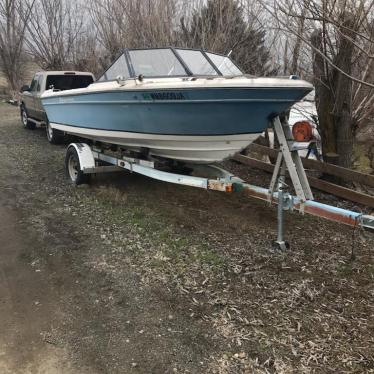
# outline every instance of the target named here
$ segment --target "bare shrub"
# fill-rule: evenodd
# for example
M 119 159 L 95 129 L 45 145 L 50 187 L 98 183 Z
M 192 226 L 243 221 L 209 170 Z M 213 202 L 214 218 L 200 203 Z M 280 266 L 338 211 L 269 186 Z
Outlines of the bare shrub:
M 9 85 L 12 96 L 16 96 L 16 92 L 19 90 L 23 77 L 24 70 L 22 68 L 24 60 L 23 50 L 26 24 L 30 16 L 30 9 L 32 9 L 34 1 L 30 2 L 26 8 L 22 0 L 0 0 L 0 55 L 1 67 Z

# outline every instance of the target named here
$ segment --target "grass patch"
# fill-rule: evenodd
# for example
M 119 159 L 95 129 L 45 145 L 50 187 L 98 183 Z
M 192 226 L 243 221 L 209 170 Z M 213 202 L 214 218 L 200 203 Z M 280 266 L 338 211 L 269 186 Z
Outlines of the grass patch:
M 194 264 L 218 270 L 225 264 L 224 257 L 212 249 L 207 242 L 197 236 L 189 236 L 185 233 L 180 231 L 160 213 L 154 211 L 147 206 L 137 205 L 127 199 L 127 193 L 112 187 L 100 187 L 93 192 L 87 189 L 77 190 L 76 197 L 81 205 L 92 206 L 92 211 L 103 215 L 103 227 L 114 227 L 113 236 L 116 245 L 121 246 L 122 236 L 115 233 L 116 229 L 125 233 L 130 233 L 140 238 L 141 247 L 136 243 L 125 245 L 124 253 L 130 253 L 140 262 L 145 257 L 151 260 L 151 268 L 164 267 L 166 262 L 183 272 L 185 268 Z
M 222 256 L 205 245 L 202 245 L 201 251 L 198 252 L 197 259 L 200 263 L 203 263 L 216 268 L 221 268 L 224 264 L 225 262 L 223 256 Z

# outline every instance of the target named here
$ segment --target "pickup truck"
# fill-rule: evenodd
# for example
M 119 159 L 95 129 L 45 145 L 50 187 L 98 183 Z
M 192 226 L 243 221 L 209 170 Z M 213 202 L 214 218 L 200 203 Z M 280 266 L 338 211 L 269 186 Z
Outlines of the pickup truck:
M 20 108 L 21 120 L 25 129 L 35 129 L 36 125 L 44 125 L 46 128 L 47 137 L 50 143 L 56 144 L 62 142 L 65 134 L 60 131 L 51 128 L 49 125 L 48 119 L 40 98 L 44 91 L 49 89 L 58 90 L 67 90 L 80 88 L 84 88 L 93 83 L 95 79 L 92 73 L 88 72 L 68 71 L 43 71 L 35 74 L 29 87 L 26 85 L 21 88 Z

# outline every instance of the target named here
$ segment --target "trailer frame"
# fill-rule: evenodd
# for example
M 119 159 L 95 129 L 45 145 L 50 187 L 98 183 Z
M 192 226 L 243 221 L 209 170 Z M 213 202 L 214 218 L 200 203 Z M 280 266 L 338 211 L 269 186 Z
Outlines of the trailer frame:
M 85 143 L 72 143 L 67 147 L 65 161 L 65 169 L 68 176 L 74 184 L 89 183 L 90 175 L 95 174 L 125 170 L 165 182 L 188 186 L 208 190 L 212 190 L 230 193 L 239 191 L 255 198 L 278 204 L 277 215 L 277 237 L 273 244 L 282 250 L 289 249 L 289 244 L 284 238 L 284 210 L 295 210 L 303 214 L 305 213 L 335 221 L 354 227 L 361 227 L 367 229 L 374 230 L 374 216 L 335 207 L 327 204 L 323 204 L 315 201 L 313 196 L 305 170 L 298 152 L 303 147 L 308 147 L 310 144 L 294 142 L 288 123 L 282 122 L 279 117 L 274 117 L 271 122 L 279 142 L 278 156 L 269 188 L 267 189 L 249 184 L 231 173 L 215 165 L 188 165 L 189 173 L 177 173 L 172 170 L 162 170 L 159 165 L 160 159 L 153 159 L 148 156 L 130 157 L 124 154 L 116 155 L 107 154 L 103 149 L 97 146 L 92 147 Z M 287 192 L 286 175 L 287 171 L 290 176 L 297 196 L 293 196 Z

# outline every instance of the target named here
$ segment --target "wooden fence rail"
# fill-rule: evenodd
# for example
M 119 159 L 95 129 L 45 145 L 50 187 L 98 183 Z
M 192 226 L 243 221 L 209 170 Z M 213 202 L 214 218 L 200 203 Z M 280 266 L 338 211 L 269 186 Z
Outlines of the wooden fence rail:
M 367 186 L 374 187 L 374 175 L 363 173 L 349 169 L 330 164 L 315 160 L 310 159 L 302 158 L 302 162 L 305 168 L 313 169 L 321 172 L 327 174 L 338 177 L 345 181 L 352 182 L 358 182 Z M 249 147 L 250 150 L 261 154 L 276 158 L 279 150 L 274 149 L 264 146 L 252 143 Z
M 342 198 L 364 205 L 369 207 L 374 208 L 374 197 L 367 194 L 358 192 L 323 180 L 316 178 L 308 176 L 308 179 L 311 186 L 322 191 L 327 192 Z M 272 173 L 274 169 L 274 165 L 266 162 L 262 161 L 246 156 L 238 154 L 233 157 L 233 159 L 243 164 L 263 170 Z M 272 152 L 269 156 L 277 156 L 278 152 L 275 150 L 269 148 Z M 258 147 L 266 148 L 268 147 L 258 146 L 256 143 L 255 147 L 257 152 Z M 303 162 L 307 159 L 303 159 Z M 310 161 L 315 161 L 313 160 L 307 160 Z M 340 168 L 346 170 L 348 169 Z M 370 175 L 367 176 L 371 177 Z

